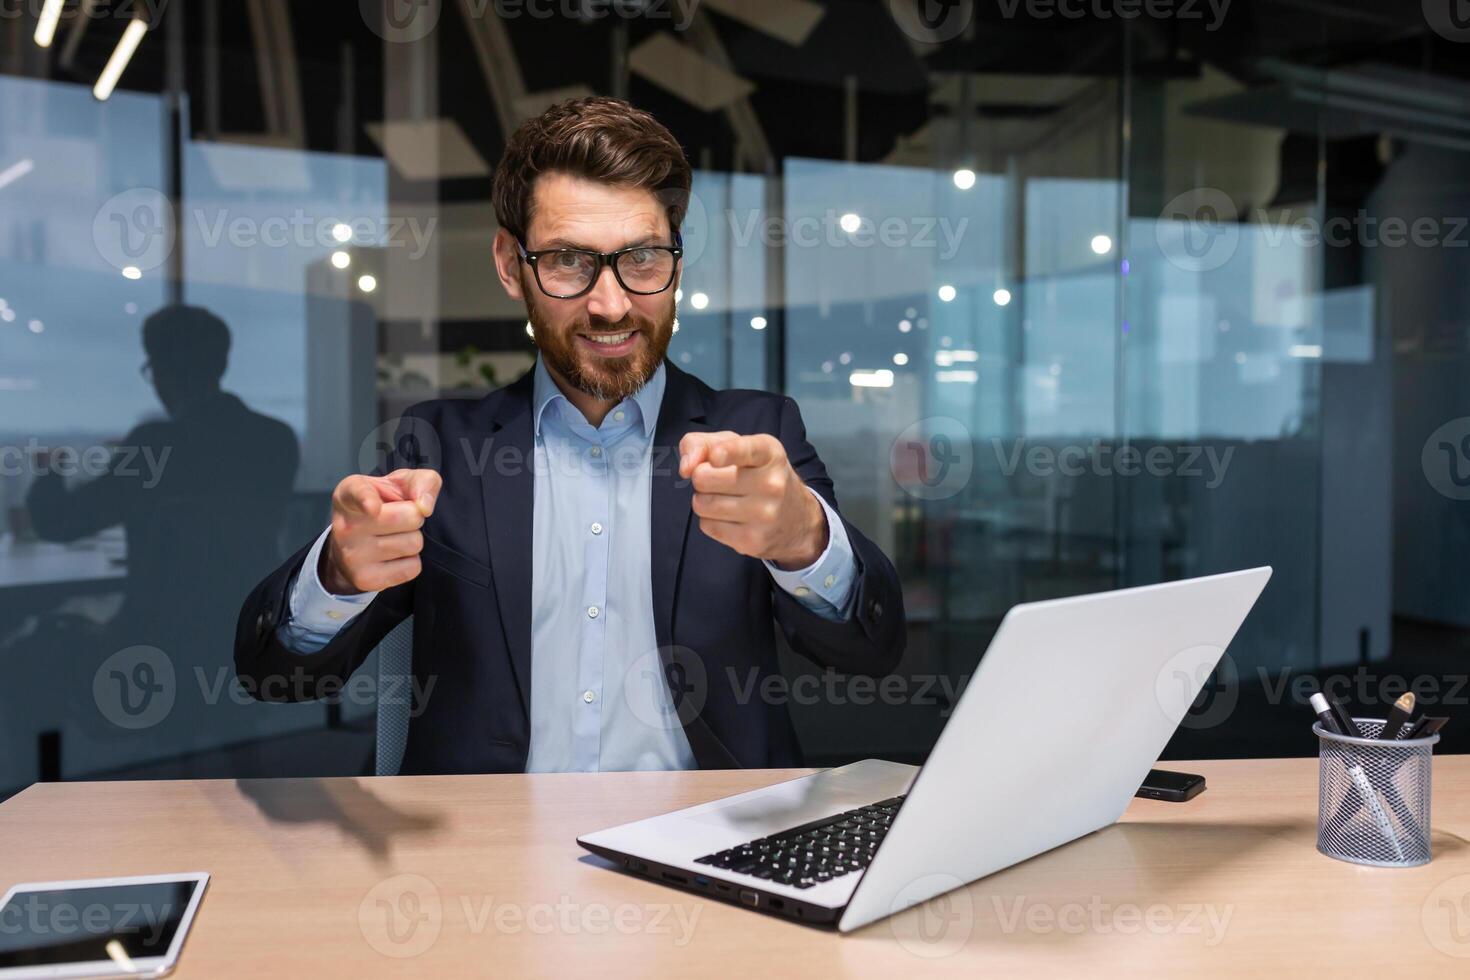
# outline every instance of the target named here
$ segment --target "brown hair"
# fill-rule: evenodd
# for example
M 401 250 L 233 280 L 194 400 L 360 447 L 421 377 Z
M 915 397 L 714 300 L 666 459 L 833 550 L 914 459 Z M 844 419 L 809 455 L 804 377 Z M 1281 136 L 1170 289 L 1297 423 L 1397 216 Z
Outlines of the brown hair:
M 664 205 L 672 231 L 678 231 L 687 206 L 692 177 L 691 167 L 678 141 L 650 114 L 622 100 L 600 95 L 558 102 L 538 116 L 525 121 L 510 138 L 496 170 L 492 197 L 499 225 L 523 241 L 532 216 L 532 197 L 535 180 L 542 173 L 557 172 L 622 186 L 645 188 L 655 193 Z

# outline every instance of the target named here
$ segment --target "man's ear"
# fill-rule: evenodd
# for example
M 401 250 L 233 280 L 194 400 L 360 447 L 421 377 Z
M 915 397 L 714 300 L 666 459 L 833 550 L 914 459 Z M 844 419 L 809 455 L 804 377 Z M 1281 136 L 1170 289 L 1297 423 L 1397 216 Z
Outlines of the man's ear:
M 521 264 L 516 240 L 506 229 L 498 229 L 492 247 L 496 271 L 503 288 L 512 299 L 524 301 L 525 298 L 520 275 Z

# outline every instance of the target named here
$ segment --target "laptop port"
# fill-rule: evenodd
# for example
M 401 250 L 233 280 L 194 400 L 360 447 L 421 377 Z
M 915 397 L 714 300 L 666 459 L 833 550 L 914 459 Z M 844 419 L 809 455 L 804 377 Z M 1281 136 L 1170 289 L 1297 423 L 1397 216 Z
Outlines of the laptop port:
M 711 882 L 706 878 L 702 876 L 696 876 L 694 880 L 696 884 L 703 888 L 708 888 Z
M 780 910 L 784 908 L 784 901 L 776 898 L 770 898 L 768 902 L 769 907 L 776 910 Z
M 662 876 L 665 880 L 682 885 L 687 883 L 687 878 L 683 875 L 676 874 L 666 871 L 662 872 Z
M 759 902 L 759 895 L 753 891 L 741 889 L 739 893 L 739 897 L 741 902 L 755 908 Z

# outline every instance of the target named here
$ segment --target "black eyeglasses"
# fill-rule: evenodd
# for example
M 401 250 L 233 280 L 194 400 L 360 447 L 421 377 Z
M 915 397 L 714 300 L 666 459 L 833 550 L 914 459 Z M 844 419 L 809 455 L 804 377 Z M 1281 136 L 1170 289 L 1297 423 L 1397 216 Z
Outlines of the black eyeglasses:
M 636 245 L 609 253 L 569 248 L 562 248 L 528 251 L 522 242 L 516 240 L 520 258 L 531 267 L 539 288 L 551 298 L 568 299 L 583 295 L 592 289 L 604 266 L 610 266 L 620 286 L 628 292 L 640 295 L 651 295 L 663 292 L 671 286 L 683 251 L 681 237 L 675 233 L 673 245 Z

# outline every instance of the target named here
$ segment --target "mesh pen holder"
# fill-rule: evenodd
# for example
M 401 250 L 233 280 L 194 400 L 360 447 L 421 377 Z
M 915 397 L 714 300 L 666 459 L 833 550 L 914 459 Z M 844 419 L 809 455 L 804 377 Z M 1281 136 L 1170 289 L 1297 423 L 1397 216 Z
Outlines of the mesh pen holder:
M 1376 740 L 1385 723 L 1382 719 L 1359 718 L 1354 721 L 1367 737 L 1357 738 L 1329 733 L 1318 722 L 1313 729 L 1319 738 L 1319 780 L 1318 851 L 1328 856 L 1353 863 L 1385 867 L 1413 867 L 1431 861 L 1430 841 L 1432 746 L 1440 740 L 1438 734 L 1418 739 Z

